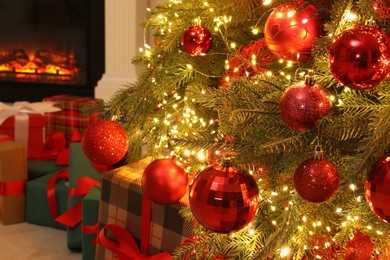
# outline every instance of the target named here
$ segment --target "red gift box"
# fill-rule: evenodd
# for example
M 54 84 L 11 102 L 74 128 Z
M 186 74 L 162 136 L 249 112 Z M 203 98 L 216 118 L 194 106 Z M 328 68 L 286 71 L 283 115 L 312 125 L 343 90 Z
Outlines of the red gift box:
M 44 143 L 43 139 L 44 131 L 44 116 L 39 114 L 28 114 L 28 132 L 26 135 L 27 140 L 20 141 L 16 138 L 15 133 L 15 115 L 5 120 L 0 126 L 0 133 L 8 136 L 17 142 L 23 145 L 27 142 L 27 159 L 33 159 L 42 156 L 44 148 Z
M 42 102 L 53 102 L 55 106 L 61 109 L 61 111 L 45 114 L 46 120 L 45 131 L 47 136 L 54 132 L 62 131 L 68 139 L 71 137 L 73 130 L 77 129 L 82 134 L 87 127 L 93 122 L 100 118 L 102 110 L 103 100 L 89 97 L 84 97 L 68 95 L 57 95 L 44 98 Z

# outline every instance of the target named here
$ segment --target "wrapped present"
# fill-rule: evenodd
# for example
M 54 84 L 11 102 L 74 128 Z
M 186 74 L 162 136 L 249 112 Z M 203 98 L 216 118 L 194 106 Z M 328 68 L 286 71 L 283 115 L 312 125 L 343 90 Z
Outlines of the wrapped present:
M 43 102 L 54 102 L 57 107 L 61 108 L 61 111 L 46 114 L 46 136 L 56 131 L 63 131 L 68 139 L 71 135 L 74 129 L 78 129 L 81 135 L 87 127 L 93 122 L 100 118 L 101 113 L 101 109 L 100 109 L 103 104 L 103 100 L 89 97 L 83 97 L 67 95 L 57 95 L 55 96 L 47 97 L 43 99 Z
M 108 228 L 107 237 L 115 241 L 121 242 L 117 236 L 112 237 L 110 234 L 117 233 L 111 229 L 126 230 L 134 239 L 138 245 L 142 242 L 148 249 L 141 250 L 142 254 L 153 255 L 163 252 L 171 253 L 174 249 L 178 247 L 191 236 L 193 223 L 186 221 L 179 213 L 180 209 L 188 205 L 188 195 L 178 203 L 167 205 L 159 205 L 154 203 L 150 203 L 150 222 L 147 226 L 150 232 L 141 231 L 141 221 L 148 221 L 144 214 L 145 210 L 144 202 L 145 198 L 142 194 L 141 180 L 144 169 L 151 160 L 145 159 L 102 174 L 102 187 L 100 204 L 99 209 L 99 241 L 100 241 L 101 230 Z M 96 259 L 127 259 L 122 257 L 118 256 L 118 251 L 113 250 L 104 246 L 99 242 L 96 247 Z M 131 239 L 125 239 L 124 245 L 130 243 Z M 129 236 L 119 231 L 119 236 Z M 142 236 L 145 238 L 145 234 L 150 237 L 145 241 Z
M 0 102 L 0 134 L 7 135 L 17 142 L 27 148 L 27 159 L 41 159 L 44 155 L 44 131 L 45 119 L 43 113 L 50 114 L 61 109 L 54 107 L 52 102 L 45 103 L 39 102 L 31 103 L 25 102 L 15 102 L 11 107 Z
M 94 186 L 89 192 L 82 200 L 82 260 L 95 260 L 95 247 L 96 247 L 95 243 L 97 232 L 98 211 L 99 207 L 99 203 L 101 191 L 100 187 Z
M 81 208 L 82 199 L 94 185 L 100 185 L 100 173 L 93 168 L 89 160 L 83 152 L 81 143 L 70 143 L 69 176 L 69 199 L 68 210 L 74 210 L 75 212 L 72 221 L 64 223 L 68 226 L 67 237 L 67 244 L 69 249 L 76 250 L 80 250 L 82 247 L 82 227 L 81 223 L 82 217 L 82 206 Z
M 24 222 L 25 218 L 25 186 L 27 179 L 27 172 L 25 152 L 25 148 L 19 144 L 15 143 L 8 136 L 0 135 L 0 221 L 5 225 Z
M 28 181 L 26 185 L 26 221 L 30 223 L 66 230 L 66 226 L 58 222 L 56 218 L 60 216 L 68 210 L 68 185 L 69 173 L 67 169 L 56 172 L 53 172 L 31 181 Z
M 65 166 L 59 166 L 56 164 L 56 160 L 30 160 L 28 161 L 27 162 L 27 168 L 28 180 L 33 180 L 50 173 L 57 172 L 60 170 L 65 168 Z

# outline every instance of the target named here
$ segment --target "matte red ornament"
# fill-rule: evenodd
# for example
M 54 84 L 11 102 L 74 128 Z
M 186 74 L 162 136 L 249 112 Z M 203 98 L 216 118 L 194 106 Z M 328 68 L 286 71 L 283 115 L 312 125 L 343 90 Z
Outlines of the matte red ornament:
M 259 206 L 259 192 L 257 184 L 253 177 L 246 172 L 237 170 L 236 167 L 232 166 L 225 162 L 221 164 L 217 164 L 210 166 L 199 172 L 199 174 L 195 179 L 190 190 L 189 197 L 190 207 L 195 218 L 200 224 L 210 230 L 221 233 L 227 233 L 244 228 L 255 216 Z
M 84 132 L 82 139 L 82 148 L 85 154 L 89 159 L 92 162 L 99 165 L 103 165 L 107 166 L 116 164 L 124 158 L 128 150 L 128 136 L 126 131 L 118 122 L 104 119 L 93 122 L 91 125 L 90 124 Z
M 322 17 L 317 14 L 318 8 L 311 4 L 305 3 L 305 1 L 297 0 L 284 3 L 275 8 L 266 21 L 264 29 L 264 35 L 268 48 L 279 58 L 290 60 L 294 62 L 299 61 L 308 61 L 311 57 L 311 50 L 315 43 L 315 39 L 321 36 L 323 31 L 322 29 L 323 21 Z
M 371 259 L 371 255 L 373 251 L 375 246 L 368 235 L 363 234 L 362 232 L 358 230 L 352 239 L 348 241 L 344 249 L 343 260 L 348 260 L 367 259 L 367 260 Z
M 343 85 L 356 90 L 364 90 L 373 88 L 377 86 L 386 79 L 390 71 L 390 43 L 389 39 L 384 32 L 373 26 L 358 26 L 343 32 L 334 39 L 329 52 L 329 66 L 334 77 Z
M 143 173 L 142 180 L 142 187 L 144 195 L 148 197 L 152 201 L 158 204 L 166 205 L 175 203 L 179 201 L 187 192 L 188 182 L 188 175 L 185 171 L 184 166 L 179 162 L 173 159 L 162 158 L 155 160 L 148 165 L 145 169 Z
M 317 159 L 323 155 L 319 156 L 315 155 L 315 158 L 306 160 L 301 163 L 296 170 L 294 174 L 294 185 L 295 189 L 300 196 L 304 199 L 310 202 L 316 203 L 320 203 L 328 201 L 334 197 L 337 192 L 339 188 L 340 182 L 340 176 L 338 171 L 334 164 L 330 161 L 325 159 Z M 319 153 L 322 154 L 322 151 Z
M 181 44 L 187 53 L 188 53 L 192 56 L 199 56 L 209 51 L 212 45 L 213 40 L 210 32 L 206 27 L 199 25 L 189 27 L 183 34 L 182 37 Z
M 365 190 L 365 196 L 369 206 L 374 213 L 386 222 L 390 224 L 390 155 L 389 155 L 382 158 L 375 163 L 368 174 L 368 176 L 364 186 Z
M 307 78 L 305 82 L 297 83 L 289 87 L 282 96 L 279 106 L 279 112 L 284 123 L 290 128 L 298 132 L 306 132 L 310 131 L 316 127 L 319 120 L 331 111 L 332 106 L 329 92 L 324 88 L 318 84 L 314 84 L 310 78 Z

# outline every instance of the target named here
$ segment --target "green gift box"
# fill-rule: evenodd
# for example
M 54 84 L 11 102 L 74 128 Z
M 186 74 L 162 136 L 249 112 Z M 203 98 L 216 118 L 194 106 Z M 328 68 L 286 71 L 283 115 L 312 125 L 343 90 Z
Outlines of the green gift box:
M 66 230 L 66 226 L 55 221 L 52 217 L 49 206 L 48 195 L 48 187 L 49 179 L 60 172 L 53 172 L 40 177 L 34 180 L 28 181 L 26 185 L 26 221 L 30 223 Z M 68 205 L 68 181 L 65 179 L 58 179 L 54 188 L 58 211 L 61 214 L 67 211 Z
M 55 160 L 30 160 L 27 162 L 28 180 L 33 180 L 45 175 L 49 173 L 56 172 L 60 170 L 66 168 L 63 166 L 57 166 Z
M 82 260 L 95 260 L 95 252 L 96 246 L 95 248 L 94 240 L 96 239 L 99 204 L 101 188 L 95 185 L 89 192 L 82 200 Z
M 81 143 L 71 143 L 70 146 L 69 176 L 69 187 L 70 191 L 81 187 L 78 187 L 78 179 L 88 177 L 93 180 L 100 182 L 100 173 L 93 168 L 89 160 L 82 149 Z M 68 227 L 67 236 L 67 244 L 69 249 L 74 250 L 81 250 L 82 246 L 82 227 L 81 222 L 73 227 Z M 72 197 L 70 193 L 68 208 L 69 209 L 76 206 L 82 199 L 88 192 L 84 194 L 79 194 L 79 196 L 73 196 Z M 85 188 L 81 189 L 85 191 Z M 80 213 L 81 216 L 81 210 Z

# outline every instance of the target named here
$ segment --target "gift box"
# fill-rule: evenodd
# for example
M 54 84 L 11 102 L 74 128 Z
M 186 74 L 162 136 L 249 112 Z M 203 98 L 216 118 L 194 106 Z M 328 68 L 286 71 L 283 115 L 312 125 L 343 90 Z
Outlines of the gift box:
M 99 203 L 101 191 L 100 187 L 94 186 L 89 192 L 82 200 L 82 260 L 95 260 L 95 250 L 96 248 L 95 241 L 97 233 L 97 227 L 98 215 Z
M 80 210 L 77 217 L 73 223 L 69 223 L 67 234 L 67 244 L 69 249 L 76 250 L 80 250 L 82 247 L 82 227 L 81 223 L 82 217 L 81 207 L 82 199 L 94 185 L 100 185 L 101 176 L 99 172 L 93 168 L 89 160 L 82 149 L 81 143 L 70 143 L 69 176 L 69 199 L 68 210 L 76 208 Z
M 144 198 L 142 194 L 141 180 L 144 169 L 150 161 L 145 159 L 102 174 L 102 184 L 101 197 L 99 209 L 99 237 L 102 229 L 112 225 L 126 230 L 134 239 L 139 246 L 142 236 L 141 225 L 142 219 L 145 220 L 145 216 L 141 216 Z M 167 205 L 159 205 L 151 202 L 151 210 L 149 238 L 147 242 L 147 255 L 154 255 L 163 252 L 171 253 L 174 249 L 178 247 L 187 239 L 192 235 L 193 223 L 185 220 L 179 213 L 180 210 L 188 205 L 188 195 L 178 203 Z M 118 259 L 116 254 L 112 251 L 103 246 L 98 242 L 96 249 L 96 259 Z M 115 236 L 111 237 L 110 232 L 106 235 L 115 241 Z
M 55 111 L 59 111 L 59 108 L 53 107 L 53 103 L 49 102 L 45 103 L 39 102 L 32 103 L 26 102 L 15 102 L 11 107 L 0 102 L 0 133 L 8 136 L 23 146 L 27 148 L 27 159 L 39 159 L 43 157 L 45 149 L 44 138 L 45 130 L 44 132 L 45 118 L 43 115 L 45 112 L 48 116 Z
M 97 99 L 89 97 L 83 97 L 67 95 L 58 95 L 54 96 L 43 98 L 43 102 L 54 102 L 56 107 L 61 108 L 61 111 L 50 113 L 45 114 L 46 120 L 46 126 L 45 130 L 47 136 L 53 132 L 58 131 L 63 131 L 68 139 L 70 137 L 73 130 L 76 129 L 82 134 L 87 127 L 93 122 L 100 118 L 103 103 L 103 99 Z
M 30 160 L 28 161 L 27 162 L 27 168 L 28 180 L 33 180 L 50 173 L 57 172 L 60 170 L 65 168 L 65 166 L 59 166 L 57 165 L 55 160 Z
M 27 178 L 27 173 L 25 149 L 23 146 L 12 141 L 8 136 L 0 135 L 0 221 L 5 225 L 24 222 L 25 218 L 25 185 Z
M 65 170 L 60 170 L 60 171 L 47 174 L 36 179 L 27 182 L 26 187 L 26 221 L 30 223 L 66 230 L 66 226 L 56 221 L 55 217 L 66 212 L 68 208 L 68 181 L 69 173 Z M 52 211 L 57 211 L 56 216 L 53 216 Z M 52 199 L 49 199 L 49 193 L 53 195 Z

